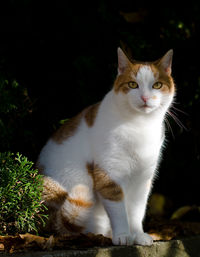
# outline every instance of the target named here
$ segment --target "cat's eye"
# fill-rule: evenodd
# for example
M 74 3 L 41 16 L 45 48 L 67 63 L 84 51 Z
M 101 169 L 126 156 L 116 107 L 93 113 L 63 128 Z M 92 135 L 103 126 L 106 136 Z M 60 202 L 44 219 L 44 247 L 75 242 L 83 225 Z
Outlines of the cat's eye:
M 164 85 L 160 82 L 156 82 L 152 87 L 155 89 L 159 89 Z
M 129 87 L 133 89 L 134 89 L 138 88 L 138 84 L 137 83 L 133 81 L 129 81 L 128 84 Z

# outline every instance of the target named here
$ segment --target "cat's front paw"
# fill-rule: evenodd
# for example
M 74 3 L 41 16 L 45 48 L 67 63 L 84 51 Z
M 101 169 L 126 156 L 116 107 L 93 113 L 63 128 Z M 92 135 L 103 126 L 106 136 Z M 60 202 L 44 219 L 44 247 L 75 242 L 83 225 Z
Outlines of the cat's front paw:
M 114 245 L 133 245 L 134 239 L 130 234 L 129 234 L 124 233 L 120 234 L 113 236 L 112 241 Z
M 134 244 L 142 245 L 145 246 L 149 246 L 153 244 L 153 238 L 149 235 L 147 233 L 139 232 L 137 233 L 135 233 L 134 236 Z

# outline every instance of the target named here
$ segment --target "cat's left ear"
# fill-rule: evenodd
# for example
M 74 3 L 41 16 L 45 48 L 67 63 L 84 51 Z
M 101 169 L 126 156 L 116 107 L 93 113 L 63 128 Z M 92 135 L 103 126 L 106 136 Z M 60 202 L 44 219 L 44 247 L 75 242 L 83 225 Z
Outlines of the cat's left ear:
M 159 61 L 159 65 L 161 65 L 161 66 L 168 75 L 171 75 L 172 57 L 173 57 L 173 51 L 172 49 L 168 51 Z

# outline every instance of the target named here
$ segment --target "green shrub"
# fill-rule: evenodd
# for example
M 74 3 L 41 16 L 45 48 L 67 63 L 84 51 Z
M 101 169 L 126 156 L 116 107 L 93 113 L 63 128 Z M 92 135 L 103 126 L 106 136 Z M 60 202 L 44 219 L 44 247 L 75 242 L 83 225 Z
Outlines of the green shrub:
M 14 147 L 19 148 L 20 137 L 24 139 L 21 145 L 33 138 L 32 135 L 33 134 L 28 127 L 28 119 L 32 113 L 33 105 L 29 97 L 27 89 L 23 86 L 19 84 L 16 80 L 11 78 L 9 79 L 4 75 L 0 71 L 0 132 L 1 130 L 0 137 L 0 152 L 4 152 L 14 148 Z
M 42 175 L 39 175 L 37 170 L 33 169 L 33 163 L 26 158 L 19 154 L 19 153 L 15 155 L 9 152 L 7 153 L 0 153 L 0 233 L 1 235 L 29 232 L 33 231 L 38 232 L 38 228 L 45 224 L 46 217 L 47 217 L 44 213 L 45 207 L 42 203 L 41 199 L 42 187 Z

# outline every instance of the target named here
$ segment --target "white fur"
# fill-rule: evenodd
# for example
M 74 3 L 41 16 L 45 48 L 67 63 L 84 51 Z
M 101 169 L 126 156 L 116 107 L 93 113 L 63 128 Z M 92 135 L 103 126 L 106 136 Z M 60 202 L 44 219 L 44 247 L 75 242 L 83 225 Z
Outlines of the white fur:
M 146 204 L 150 189 L 150 184 L 154 176 L 159 160 L 160 153 L 164 138 L 164 129 L 163 122 L 164 116 L 172 101 L 173 96 L 166 94 L 165 96 L 158 90 L 152 89 L 152 85 L 156 79 L 148 66 L 145 66 L 139 70 L 135 79 L 139 86 L 139 88 L 131 90 L 128 94 L 120 93 L 115 93 L 113 89 L 106 95 L 100 105 L 94 126 L 88 127 L 84 119 L 82 121 L 75 135 L 66 140 L 62 144 L 58 144 L 50 139 L 43 149 L 39 157 L 39 161 L 45 168 L 45 174 L 51 177 L 63 186 L 69 194 L 73 193 L 73 189 L 78 185 L 82 185 L 87 188 L 88 199 L 95 201 L 95 206 L 83 214 L 83 218 L 79 217 L 78 224 L 83 223 L 86 227 L 86 232 L 102 233 L 106 236 L 112 231 L 112 239 L 114 244 L 131 244 L 135 243 L 145 245 L 149 245 L 153 242 L 151 237 L 143 232 L 142 223 L 145 214 Z M 122 187 L 124 194 L 124 200 L 120 202 L 111 201 L 103 198 L 93 193 L 93 182 L 87 171 L 86 166 L 87 162 L 93 162 L 98 165 L 107 172 L 111 179 Z M 150 98 L 147 102 L 148 107 L 142 107 L 143 103 L 141 97 L 142 94 Z M 151 99 L 155 94 L 158 99 Z

